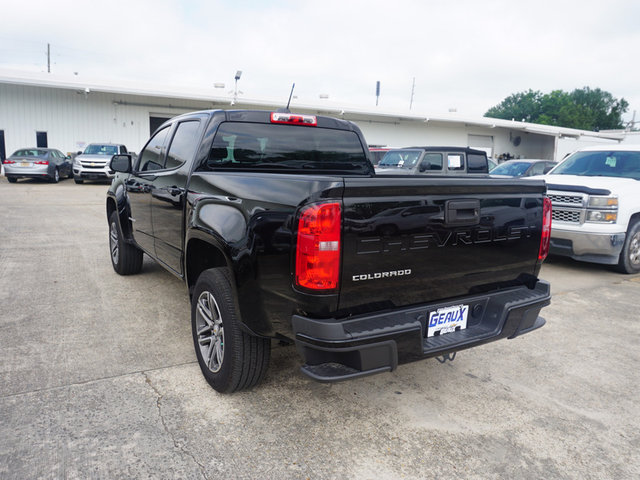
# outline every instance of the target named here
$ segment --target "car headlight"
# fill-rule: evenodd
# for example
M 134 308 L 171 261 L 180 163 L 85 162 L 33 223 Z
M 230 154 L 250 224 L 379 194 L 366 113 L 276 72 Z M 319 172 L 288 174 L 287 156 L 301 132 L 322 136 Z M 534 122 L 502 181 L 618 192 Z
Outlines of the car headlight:
M 617 212 L 607 211 L 592 210 L 587 211 L 586 222 L 608 223 L 615 223 L 617 219 Z
M 618 204 L 618 198 L 613 196 L 589 196 L 588 207 L 613 207 L 617 208 Z

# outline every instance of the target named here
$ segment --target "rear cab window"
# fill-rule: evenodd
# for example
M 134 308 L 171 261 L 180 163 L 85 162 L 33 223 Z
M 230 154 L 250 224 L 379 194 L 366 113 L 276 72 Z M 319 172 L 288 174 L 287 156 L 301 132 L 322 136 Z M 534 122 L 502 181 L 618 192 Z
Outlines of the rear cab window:
M 272 123 L 250 123 L 227 121 L 220 124 L 215 135 L 207 160 L 200 166 L 199 171 L 250 170 L 271 170 L 289 173 L 341 172 L 351 174 L 369 174 L 372 168 L 358 135 L 355 131 L 307 126 L 287 125 Z

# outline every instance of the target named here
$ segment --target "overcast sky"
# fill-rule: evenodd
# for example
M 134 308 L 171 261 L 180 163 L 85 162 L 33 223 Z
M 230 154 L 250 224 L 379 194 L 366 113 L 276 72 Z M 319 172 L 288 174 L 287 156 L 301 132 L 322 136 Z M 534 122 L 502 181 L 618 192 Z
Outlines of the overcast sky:
M 107 82 L 125 79 L 164 86 L 209 87 L 216 96 L 232 90 L 235 70 L 242 70 L 239 87 L 245 98 L 287 98 L 292 82 L 296 83 L 297 102 L 375 108 L 375 83 L 381 81 L 380 110 L 408 111 L 414 79 L 413 113 L 443 113 L 452 108 L 465 115 L 482 115 L 510 94 L 531 89 L 546 92 L 556 89 L 568 91 L 586 86 L 605 90 L 629 101 L 628 121 L 636 109 L 640 120 L 640 2 L 634 0 L 566 1 L 468 1 L 350 0 L 292 1 L 222 0 L 194 1 L 140 0 L 97 2 L 23 0 L 3 3 L 0 36 L 0 68 L 46 72 L 46 44 L 51 43 L 52 73 Z M 212 88 L 217 81 L 227 84 L 225 90 Z

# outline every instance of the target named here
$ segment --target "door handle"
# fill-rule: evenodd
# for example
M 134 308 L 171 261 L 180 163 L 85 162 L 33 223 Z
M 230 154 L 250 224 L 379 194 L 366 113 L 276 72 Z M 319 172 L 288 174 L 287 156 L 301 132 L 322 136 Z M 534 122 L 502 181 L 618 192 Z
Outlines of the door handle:
M 479 224 L 480 218 L 480 201 L 475 199 L 471 200 L 450 200 L 445 203 L 445 226 L 470 226 Z

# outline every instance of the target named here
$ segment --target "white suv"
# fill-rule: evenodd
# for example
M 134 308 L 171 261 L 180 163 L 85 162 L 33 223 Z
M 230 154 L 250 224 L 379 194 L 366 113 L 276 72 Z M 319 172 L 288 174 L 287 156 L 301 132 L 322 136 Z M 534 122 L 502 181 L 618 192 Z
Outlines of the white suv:
M 83 152 L 75 157 L 73 167 L 74 179 L 76 183 L 83 183 L 84 180 L 111 180 L 116 173 L 109 169 L 109 164 L 113 156 L 117 154 L 127 154 L 127 147 L 121 144 L 101 143 L 94 143 L 87 146 Z
M 581 149 L 568 157 L 545 176 L 548 189 L 548 195 L 552 202 L 552 224 L 550 253 L 569 256 L 577 260 L 606 264 L 615 264 L 623 273 L 640 273 L 640 145 L 607 145 Z

